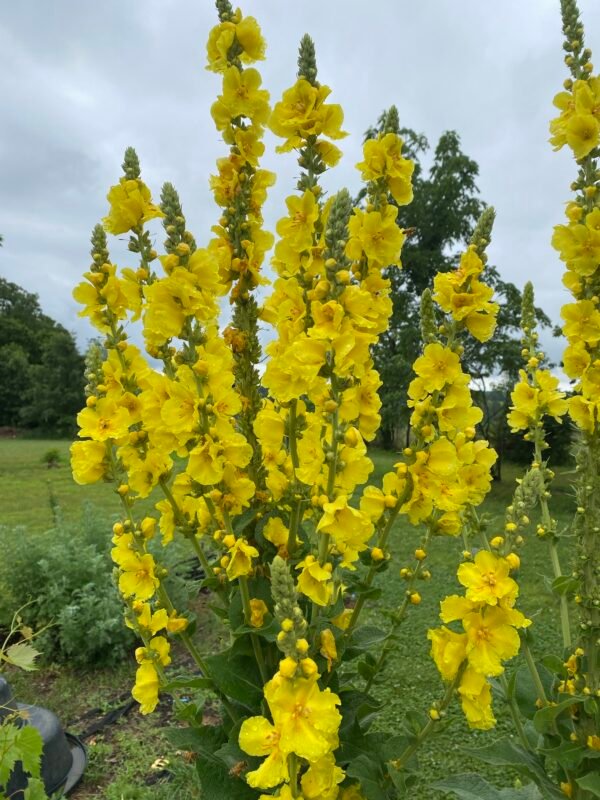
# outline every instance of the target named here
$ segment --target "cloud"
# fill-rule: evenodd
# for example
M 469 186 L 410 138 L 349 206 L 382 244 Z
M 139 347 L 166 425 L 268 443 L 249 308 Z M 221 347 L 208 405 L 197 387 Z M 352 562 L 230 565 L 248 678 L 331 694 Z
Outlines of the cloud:
M 204 43 L 216 16 L 208 0 L 105 0 L 101 3 L 56 0 L 37 4 L 34 17 L 27 3 L 7 4 L 0 25 L 0 88 L 3 114 L 0 156 L 3 248 L 0 252 L 0 273 L 39 295 L 44 310 L 76 333 L 82 346 L 94 331 L 80 318 L 70 292 L 88 263 L 90 229 L 106 212 L 105 193 L 119 175 L 123 150 L 132 143 L 138 149 L 146 179 L 157 194 L 162 182 L 169 179 L 178 187 L 191 227 L 200 242 L 218 215 L 208 189 L 208 176 L 224 150 L 208 112 L 218 88 L 218 77 L 204 70 Z M 560 283 L 561 266 L 549 243 L 553 224 L 559 222 L 575 167 L 565 153 L 553 154 L 547 142 L 551 100 L 565 76 L 558 5 L 544 0 L 506 0 L 492 5 L 475 0 L 424 0 L 418 5 L 407 0 L 305 0 L 300 4 L 275 0 L 247 0 L 243 10 L 258 17 L 269 43 L 268 60 L 260 69 L 274 99 L 294 80 L 297 46 L 301 33 L 310 32 L 316 41 L 320 75 L 333 89 L 333 99 L 344 106 L 349 137 L 341 143 L 346 154 L 339 168 L 326 178 L 326 186 L 358 186 L 353 164 L 358 160 L 363 131 L 392 103 L 399 107 L 402 123 L 426 134 L 433 144 L 444 130 L 458 130 L 465 152 L 479 162 L 481 196 L 497 208 L 497 221 L 490 255 L 503 277 L 521 285 L 530 277 L 536 283 L 538 301 L 557 323 L 565 294 Z M 279 175 L 265 210 L 267 224 L 272 230 L 297 174 L 293 158 L 269 154 L 264 165 Z M 581 0 L 582 17 L 592 23 L 595 0 Z M 124 264 L 131 261 L 126 249 L 117 241 L 112 257 Z M 547 341 L 552 357 L 559 359 L 560 342 Z

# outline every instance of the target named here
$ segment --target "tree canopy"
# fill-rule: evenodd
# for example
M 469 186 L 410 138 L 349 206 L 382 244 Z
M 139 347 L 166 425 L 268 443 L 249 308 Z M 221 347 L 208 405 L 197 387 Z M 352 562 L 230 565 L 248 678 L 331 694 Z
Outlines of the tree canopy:
M 485 207 L 476 183 L 479 172 L 478 164 L 462 151 L 459 135 L 453 130 L 443 133 L 433 151 L 430 167 L 424 166 L 431 149 L 427 137 L 405 127 L 400 132 L 404 140 L 404 153 L 416 163 L 413 177 L 414 199 L 409 205 L 399 206 L 397 222 L 408 234 L 402 253 L 403 269 L 389 268 L 386 275 L 391 280 L 393 308 L 389 329 L 382 336 L 375 350 L 375 363 L 383 383 L 381 388 L 383 444 L 390 446 L 399 430 L 408 426 L 407 390 L 412 374 L 412 363 L 420 345 L 419 304 L 423 289 L 432 286 L 435 273 L 456 268 L 460 251 L 466 247 L 478 219 Z M 521 301 L 521 293 L 515 285 L 502 279 L 495 266 L 487 265 L 485 273 L 485 282 L 493 286 L 500 308 L 495 336 L 487 343 L 467 343 L 465 364 L 484 395 L 490 376 L 502 376 L 507 387 L 513 384 L 521 365 L 519 333 Z M 381 116 L 376 127 L 367 130 L 366 138 L 377 136 L 385 123 L 385 115 Z M 539 308 L 538 319 L 543 326 L 551 322 Z M 494 438 L 490 416 L 486 433 Z
M 68 435 L 74 430 L 75 416 L 84 401 L 84 360 L 77 349 L 74 337 L 61 325 L 42 312 L 37 295 L 28 292 L 18 285 L 0 277 L 0 426 L 33 428 L 60 435 Z

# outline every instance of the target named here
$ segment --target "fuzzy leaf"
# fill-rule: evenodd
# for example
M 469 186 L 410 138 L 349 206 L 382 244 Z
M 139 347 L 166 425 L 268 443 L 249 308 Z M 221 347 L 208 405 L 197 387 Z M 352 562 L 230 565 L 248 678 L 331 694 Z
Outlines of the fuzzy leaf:
M 25 671 L 33 671 L 37 669 L 35 661 L 40 654 L 40 652 L 30 644 L 26 642 L 19 642 L 9 647 L 5 652 L 4 657 L 8 663 Z
M 597 772 L 591 773 L 580 778 L 576 779 L 576 783 L 583 789 L 588 792 L 594 797 L 600 798 L 600 773 Z
M 462 775 L 453 776 L 433 784 L 433 788 L 443 792 L 448 792 L 453 794 L 461 800 L 503 800 L 499 791 L 480 776 L 472 773 L 460 774 Z

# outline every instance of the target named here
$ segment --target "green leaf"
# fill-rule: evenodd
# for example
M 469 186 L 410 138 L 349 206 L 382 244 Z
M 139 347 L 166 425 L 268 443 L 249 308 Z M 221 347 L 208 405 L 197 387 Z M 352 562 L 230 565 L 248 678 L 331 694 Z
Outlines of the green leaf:
M 535 784 L 529 784 L 524 787 L 518 789 L 514 788 L 501 789 L 500 794 L 503 800 L 544 800 L 543 796 Z
M 502 800 L 502 796 L 499 791 L 480 776 L 472 773 L 466 773 L 459 775 L 450 777 L 444 780 L 434 783 L 431 787 L 439 791 L 452 793 L 461 800 Z
M 345 731 L 343 737 L 341 737 L 340 749 L 338 752 L 340 763 L 348 762 L 352 763 L 364 756 L 371 761 L 380 761 L 382 749 L 386 741 L 389 737 L 383 733 L 374 733 L 364 734 L 356 722 L 355 722 L 352 728 Z
M 362 755 L 351 761 L 347 768 L 346 773 L 349 777 L 358 779 L 360 781 L 362 792 L 368 800 L 388 800 L 388 795 L 385 789 L 385 776 L 383 772 L 381 763 L 368 755 Z
M 198 689 L 210 690 L 213 686 L 213 682 L 207 678 L 192 675 L 188 676 L 181 676 L 174 678 L 162 687 L 162 691 L 171 692 L 175 690 Z
M 29 778 L 27 787 L 24 792 L 23 796 L 23 800 L 48 800 L 45 790 L 44 784 L 40 779 L 34 778 Z
M 386 639 L 387 633 L 376 627 L 371 625 L 366 625 L 358 628 L 353 631 L 349 638 L 348 645 L 345 652 L 345 657 L 349 659 L 355 658 L 363 652 L 370 650 L 378 645 Z
M 20 762 L 25 772 L 30 774 L 34 777 L 39 777 L 40 771 L 40 762 L 43 746 L 43 742 L 40 734 L 37 729 L 29 725 L 24 725 L 20 728 L 13 724 L 5 721 L 0 727 L 0 752 L 2 756 L 0 763 L 0 787 L 6 785 L 16 764 Z
M 591 794 L 592 796 L 600 798 L 600 773 L 595 772 L 576 779 L 578 786 Z
M 366 693 L 355 690 L 343 690 L 338 693 L 342 702 L 341 706 L 342 720 L 341 730 L 351 729 L 356 723 L 363 732 L 368 728 L 382 706 L 381 702 L 375 699 Z
M 19 759 L 22 763 L 25 771 L 34 777 L 38 777 L 40 773 L 40 764 L 43 748 L 43 741 L 40 732 L 34 727 L 30 725 L 25 725 L 18 730 L 18 734 L 15 742 L 19 755 Z
M 202 800 L 256 800 L 257 794 L 242 780 L 231 774 L 229 768 L 222 763 L 198 759 L 195 764 L 202 785 Z
M 554 761 L 558 762 L 566 771 L 575 770 L 584 758 L 587 750 L 578 743 L 567 741 L 562 741 L 557 747 L 540 749 L 540 752 Z
M 466 753 L 486 763 L 498 766 L 510 766 L 523 776 L 535 782 L 542 790 L 548 800 L 564 800 L 564 795 L 547 777 L 544 761 L 535 753 L 529 751 L 507 738 L 503 738 L 485 747 L 475 749 L 465 748 Z
M 542 657 L 541 662 L 548 671 L 563 678 L 565 676 L 567 671 L 563 659 L 553 654 L 549 654 Z
M 560 596 L 569 594 L 575 591 L 579 585 L 579 581 L 571 575 L 564 575 L 556 578 L 551 585 L 552 591 Z
M 360 661 L 357 666 L 357 670 L 359 675 L 366 681 L 370 680 L 374 676 L 374 671 L 373 667 L 364 661 Z
M 7 648 L 4 654 L 4 658 L 8 663 L 25 671 L 33 671 L 37 669 L 35 662 L 36 658 L 40 655 L 40 652 L 30 644 L 26 642 L 19 642 Z
M 239 537 L 242 533 L 254 520 L 257 514 L 257 509 L 250 509 L 240 515 L 235 517 L 233 521 L 233 529 L 235 534 Z
M 399 758 L 410 744 L 408 737 L 403 735 L 396 735 L 387 739 L 381 750 L 381 754 L 384 761 L 390 761 Z
M 164 731 L 166 738 L 175 748 L 193 752 L 199 755 L 203 760 L 212 761 L 216 764 L 223 764 L 215 754 L 220 747 L 226 742 L 226 737 L 220 727 L 212 727 L 204 726 L 192 728 L 169 728 Z
M 583 702 L 584 698 L 576 696 L 571 696 L 555 705 L 545 707 L 539 710 L 532 719 L 537 731 L 541 733 L 546 733 L 550 731 L 557 718 L 561 714 L 566 710 L 579 703 Z
M 537 704 L 538 698 L 538 692 L 529 670 L 526 666 L 523 666 L 516 671 L 515 676 L 514 698 L 523 716 L 527 719 L 533 719 L 539 709 Z M 540 664 L 538 664 L 538 672 L 547 695 L 551 694 L 552 687 L 554 680 L 553 674 Z
M 242 655 L 233 655 L 229 650 L 216 655 L 207 657 L 205 661 L 210 675 L 214 683 L 223 694 L 241 703 L 251 709 L 256 710 L 260 705 L 263 695 L 262 681 L 256 663 L 253 658 Z

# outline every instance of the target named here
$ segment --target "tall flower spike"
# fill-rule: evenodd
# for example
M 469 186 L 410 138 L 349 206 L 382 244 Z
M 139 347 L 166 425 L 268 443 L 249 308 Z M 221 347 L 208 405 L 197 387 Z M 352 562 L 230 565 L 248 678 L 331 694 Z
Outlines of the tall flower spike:
M 298 60 L 298 78 L 305 78 L 312 86 L 317 86 L 317 68 L 315 47 L 312 39 L 308 34 L 304 34 L 300 42 Z
M 422 339 L 424 343 L 429 343 L 434 342 L 437 338 L 437 325 L 435 315 L 435 308 L 431 291 L 430 289 L 425 289 L 422 295 L 420 308 L 421 330 Z
M 125 151 L 123 164 L 121 165 L 126 179 L 131 180 L 136 180 L 140 178 L 141 170 L 139 159 L 135 150 L 133 147 L 127 147 Z
M 578 694 L 597 695 L 600 691 L 600 371 L 598 367 L 600 351 L 600 246 L 598 239 L 600 212 L 600 178 L 598 161 L 600 140 L 600 75 L 592 75 L 591 51 L 583 47 L 584 32 L 575 0 L 561 0 L 563 22 L 565 61 L 573 77 L 564 82 L 564 90 L 555 96 L 554 103 L 561 113 L 550 122 L 551 142 L 557 150 L 567 145 L 572 151 L 578 167 L 577 179 L 571 185 L 576 197 L 566 207 L 567 223 L 555 227 L 552 243 L 567 267 L 562 282 L 572 294 L 574 301 L 563 306 L 561 313 L 564 322 L 563 331 L 568 343 L 563 355 L 564 372 L 575 382 L 572 395 L 568 400 L 569 413 L 580 434 L 576 452 L 577 476 L 575 483 L 577 511 L 573 527 L 576 541 L 576 557 L 574 575 L 578 582 L 576 600 L 579 612 L 579 647 L 581 651 L 581 667 L 576 687 Z M 577 737 L 583 742 L 597 734 L 597 720 L 584 703 L 573 717 Z
M 233 8 L 231 4 L 230 0 L 216 0 L 215 4 L 217 9 L 219 20 L 222 22 L 230 21 L 233 16 Z

